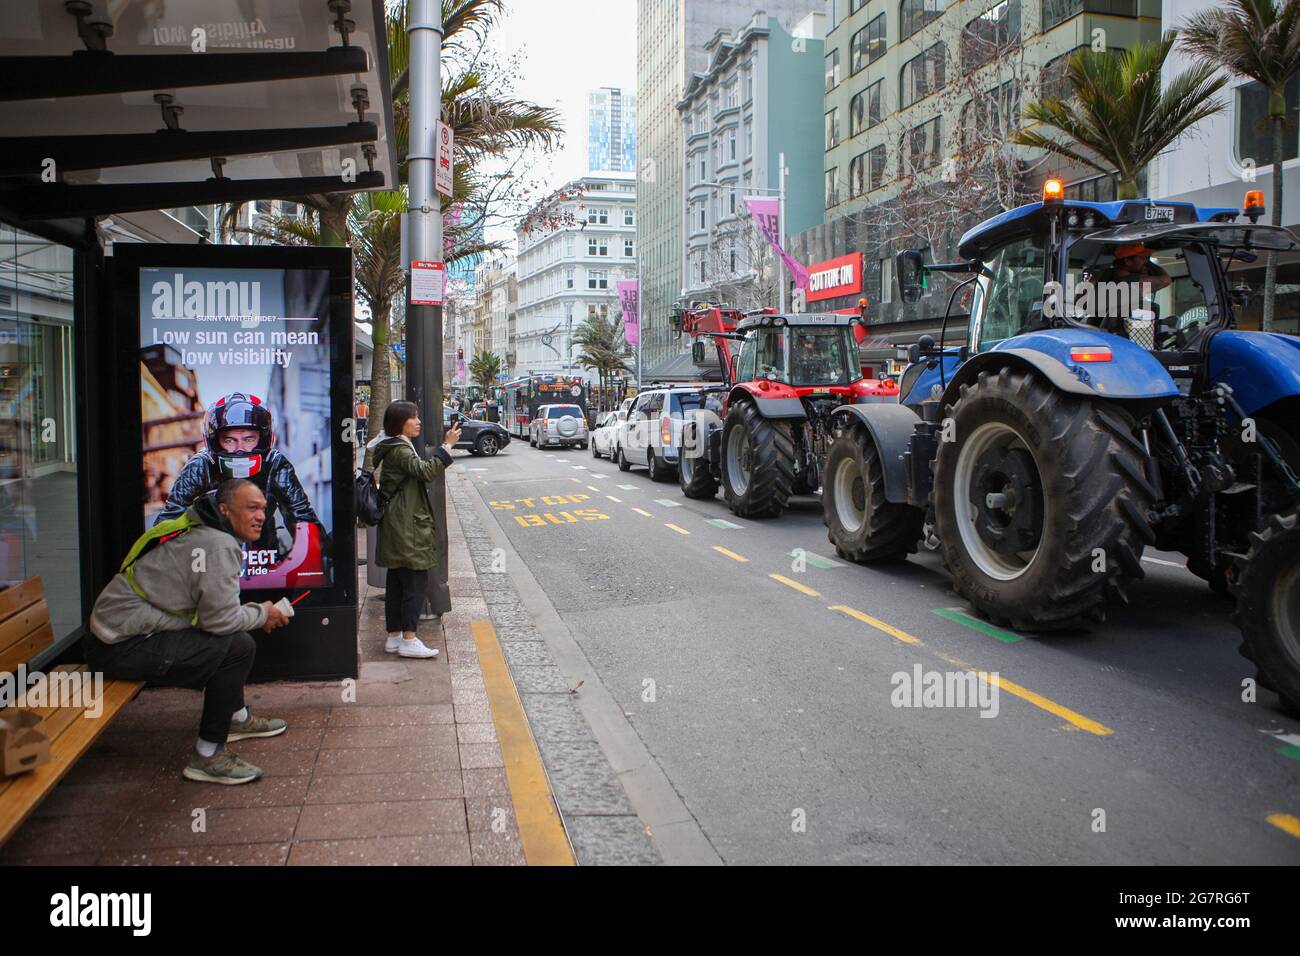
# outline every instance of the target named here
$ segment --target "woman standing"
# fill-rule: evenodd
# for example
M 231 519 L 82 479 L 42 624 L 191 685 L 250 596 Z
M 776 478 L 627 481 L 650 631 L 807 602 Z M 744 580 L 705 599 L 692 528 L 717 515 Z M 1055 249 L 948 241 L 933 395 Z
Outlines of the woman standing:
M 422 425 L 416 404 L 406 401 L 394 401 L 385 410 L 382 435 L 373 444 L 373 466 L 379 473 L 379 492 L 386 505 L 378 529 L 376 563 L 387 570 L 385 598 L 386 629 L 388 633 L 385 651 L 409 658 L 434 658 L 439 650 L 426 646 L 415 634 L 425 597 L 429 570 L 437 566 L 438 554 L 433 512 L 426 484 L 438 477 L 453 460 L 449 451 L 460 438 L 459 423 L 446 432 L 443 446 L 434 450 L 431 460 L 419 458 L 412 440 L 421 434 Z

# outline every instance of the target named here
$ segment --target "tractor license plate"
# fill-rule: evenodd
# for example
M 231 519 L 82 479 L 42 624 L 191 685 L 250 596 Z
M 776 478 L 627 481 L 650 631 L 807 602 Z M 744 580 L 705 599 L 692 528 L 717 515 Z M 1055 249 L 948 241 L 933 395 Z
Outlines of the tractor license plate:
M 1173 222 L 1175 210 L 1173 206 L 1147 206 L 1145 210 L 1145 217 L 1147 221 L 1160 222 Z

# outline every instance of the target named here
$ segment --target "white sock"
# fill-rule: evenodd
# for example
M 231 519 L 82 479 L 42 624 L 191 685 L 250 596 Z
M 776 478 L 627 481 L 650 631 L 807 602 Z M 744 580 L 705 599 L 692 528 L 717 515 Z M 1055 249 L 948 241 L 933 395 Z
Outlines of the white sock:
M 200 756 L 207 758 L 212 758 L 216 753 L 219 746 L 215 743 L 209 742 L 199 738 L 196 744 L 196 749 Z
M 248 720 L 250 715 L 247 706 L 246 706 L 232 715 L 232 721 L 241 723 Z

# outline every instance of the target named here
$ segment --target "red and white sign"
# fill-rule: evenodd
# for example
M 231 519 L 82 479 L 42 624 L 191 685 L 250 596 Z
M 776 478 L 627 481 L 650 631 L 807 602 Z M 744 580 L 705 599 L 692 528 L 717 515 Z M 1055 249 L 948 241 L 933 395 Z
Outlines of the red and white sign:
M 441 262 L 413 260 L 411 264 L 411 305 L 442 305 L 444 300 L 445 278 L 445 264 Z
M 862 290 L 862 253 L 859 252 L 812 264 L 808 267 L 809 279 L 807 294 L 807 301 L 818 301 L 848 295 L 859 294 Z
M 438 192 L 450 198 L 453 194 L 453 169 L 454 133 L 451 127 L 440 121 L 436 125 L 435 135 L 436 145 L 435 176 L 435 184 Z

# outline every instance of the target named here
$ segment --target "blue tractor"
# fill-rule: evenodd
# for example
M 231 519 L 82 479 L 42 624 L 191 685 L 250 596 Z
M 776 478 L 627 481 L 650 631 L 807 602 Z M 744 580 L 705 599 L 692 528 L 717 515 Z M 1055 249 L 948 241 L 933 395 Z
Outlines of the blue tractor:
M 1126 601 L 1126 587 L 1141 576 L 1144 547 L 1184 553 L 1190 570 L 1235 601 L 1244 652 L 1289 710 L 1300 706 L 1300 337 L 1237 329 L 1236 313 L 1249 303 L 1250 288 L 1231 284 L 1230 265 L 1300 248 L 1289 230 L 1258 224 L 1263 194 L 1248 194 L 1244 220 L 1236 210 L 1143 200 L 1096 203 L 1063 200 L 1059 182 L 1048 181 L 1043 200 L 1011 210 L 974 227 L 960 239 L 957 264 L 927 264 L 915 250 L 898 253 L 896 273 L 904 301 L 918 301 L 936 273 L 960 274 L 948 298 L 948 314 L 961 294 L 969 295 L 968 345 L 950 349 L 926 336 L 912 349 L 897 404 L 853 404 L 837 408 L 823 482 L 824 521 L 840 556 L 863 563 L 902 560 L 919 545 L 940 549 L 957 590 L 983 617 L 1025 631 L 1069 630 L 1104 620 L 1108 604 Z

